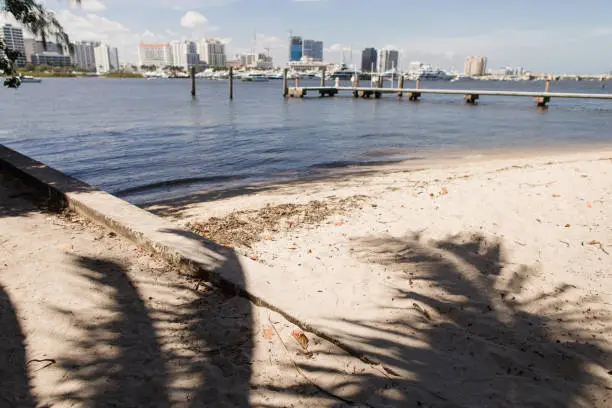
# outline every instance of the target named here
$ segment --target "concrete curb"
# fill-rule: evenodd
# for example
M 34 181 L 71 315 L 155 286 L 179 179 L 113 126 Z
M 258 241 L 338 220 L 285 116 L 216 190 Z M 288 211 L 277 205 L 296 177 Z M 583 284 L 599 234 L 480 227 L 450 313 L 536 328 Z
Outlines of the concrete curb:
M 245 280 L 240 278 L 241 271 L 231 271 L 242 267 L 261 269 L 265 267 L 249 259 L 236 254 L 230 249 L 218 245 L 110 194 L 97 189 L 90 185 L 71 177 L 5 146 L 0 145 L 0 168 L 15 176 L 40 192 L 42 198 L 48 199 L 51 205 L 67 208 L 120 234 L 139 245 L 159 254 L 167 261 L 191 275 L 210 279 L 215 283 L 235 286 L 244 291 Z
M 296 298 L 310 302 L 309 293 L 299 286 L 299 282 L 268 266 L 263 265 L 237 254 L 233 250 L 220 246 L 112 195 L 104 192 L 0 144 L 0 169 L 10 173 L 38 190 L 43 198 L 49 199 L 52 203 L 71 210 L 112 230 L 141 246 L 154 252 L 189 275 L 202 277 L 225 289 L 246 297 L 255 303 L 278 313 L 294 324 L 327 340 L 368 364 L 379 365 L 362 352 L 337 339 L 321 328 L 326 326 L 315 320 L 314 325 L 307 323 L 308 311 L 296 306 Z

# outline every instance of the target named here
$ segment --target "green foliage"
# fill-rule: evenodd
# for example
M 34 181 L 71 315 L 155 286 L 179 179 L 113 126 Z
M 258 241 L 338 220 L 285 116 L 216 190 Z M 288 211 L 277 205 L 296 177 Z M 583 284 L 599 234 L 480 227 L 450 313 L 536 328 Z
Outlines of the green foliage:
M 72 72 L 50 71 L 40 71 L 35 69 L 26 71 L 27 70 L 21 70 L 20 68 L 19 72 L 25 75 L 33 76 L 38 77 L 76 77 L 77 75 L 78 74 Z
M 35 0 L 4 0 L 5 8 L 3 12 L 12 15 L 18 23 L 37 38 L 41 39 L 45 45 L 49 38 L 54 38 L 58 44 L 65 45 L 72 51 L 73 48 L 68 35 L 54 15 Z M 4 86 L 11 88 L 15 88 L 19 87 L 20 83 L 19 79 L 15 76 L 15 62 L 19 56 L 19 52 L 7 48 L 3 41 L 0 39 L 0 70 L 10 77 L 4 80 Z M 82 1 L 76 0 L 78 4 Z
M 157 66 L 155 65 L 141 65 L 140 68 L 141 70 L 146 71 L 155 71 L 157 70 Z
M 138 73 L 121 70 L 121 71 L 110 72 L 106 74 L 102 75 L 105 77 L 114 78 L 143 78 L 143 76 L 142 75 Z

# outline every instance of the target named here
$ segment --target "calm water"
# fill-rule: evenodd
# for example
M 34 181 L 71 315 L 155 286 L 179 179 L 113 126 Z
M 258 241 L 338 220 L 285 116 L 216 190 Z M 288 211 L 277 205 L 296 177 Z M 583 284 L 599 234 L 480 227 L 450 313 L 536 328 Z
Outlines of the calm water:
M 552 100 L 550 110 L 536 110 L 530 98 L 483 97 L 478 106 L 464 106 L 461 96 L 424 95 L 420 103 L 397 101 L 392 95 L 376 100 L 358 100 L 351 97 L 328 98 L 282 99 L 280 80 L 263 83 L 236 83 L 235 101 L 227 101 L 227 82 L 198 80 L 198 100 L 191 101 L 188 80 L 153 80 L 85 79 L 45 79 L 42 84 L 26 84 L 19 90 L 0 90 L 0 142 L 94 185 L 139 204 L 184 196 L 193 192 L 291 177 L 308 176 L 321 169 L 346 165 L 421 157 L 446 149 L 479 149 L 611 142 L 612 138 L 612 101 Z M 496 89 L 537 91 L 543 89 L 543 82 L 425 82 L 424 87 Z M 553 82 L 551 91 L 612 93 L 612 83 L 603 90 L 600 82 L 572 82 Z

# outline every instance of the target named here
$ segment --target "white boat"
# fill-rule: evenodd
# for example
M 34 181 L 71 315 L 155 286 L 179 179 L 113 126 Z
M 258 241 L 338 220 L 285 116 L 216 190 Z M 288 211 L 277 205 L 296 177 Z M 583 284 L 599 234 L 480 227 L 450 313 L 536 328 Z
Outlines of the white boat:
M 229 79 L 229 73 L 226 71 L 218 71 L 213 74 L 211 79 L 216 80 L 225 80 Z
M 410 68 L 407 75 L 410 80 L 450 80 L 455 77 L 439 69 L 434 69 L 430 64 L 424 64 L 420 62 L 413 62 L 410 64 Z
M 150 72 L 145 72 L 142 74 L 144 78 L 149 79 L 167 79 L 168 77 L 169 76 L 162 71 L 152 71 Z
M 249 73 L 241 78 L 242 81 L 249 82 L 266 82 L 269 80 L 268 79 L 265 74 L 257 73 Z
M 466 81 L 473 80 L 473 77 L 463 74 L 457 74 L 452 80 L 451 78 L 451 82 Z
M 20 75 L 19 78 L 21 83 L 41 83 L 42 81 L 42 79 L 36 77 L 24 75 Z
M 268 79 L 279 80 L 283 79 L 283 74 L 281 73 L 276 72 L 272 73 L 267 73 L 266 76 Z

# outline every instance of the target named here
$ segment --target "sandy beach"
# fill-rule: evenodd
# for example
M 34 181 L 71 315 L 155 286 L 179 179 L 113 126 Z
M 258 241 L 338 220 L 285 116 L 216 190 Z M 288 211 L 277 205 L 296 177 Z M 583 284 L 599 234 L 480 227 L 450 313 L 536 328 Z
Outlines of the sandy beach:
M 321 179 L 245 189 L 221 194 L 211 193 L 148 208 L 153 211 L 264 264 L 283 270 L 289 286 L 301 288 L 295 299 L 295 307 L 308 311 L 308 318 L 343 342 L 390 368 L 396 382 L 395 393 L 379 393 L 380 401 L 392 407 L 407 403 L 415 387 L 433 394 L 432 406 L 527 406 L 606 407 L 612 399 L 611 323 L 612 285 L 612 147 L 586 149 L 498 154 L 467 155 L 435 163 L 405 163 L 351 174 L 337 174 Z

